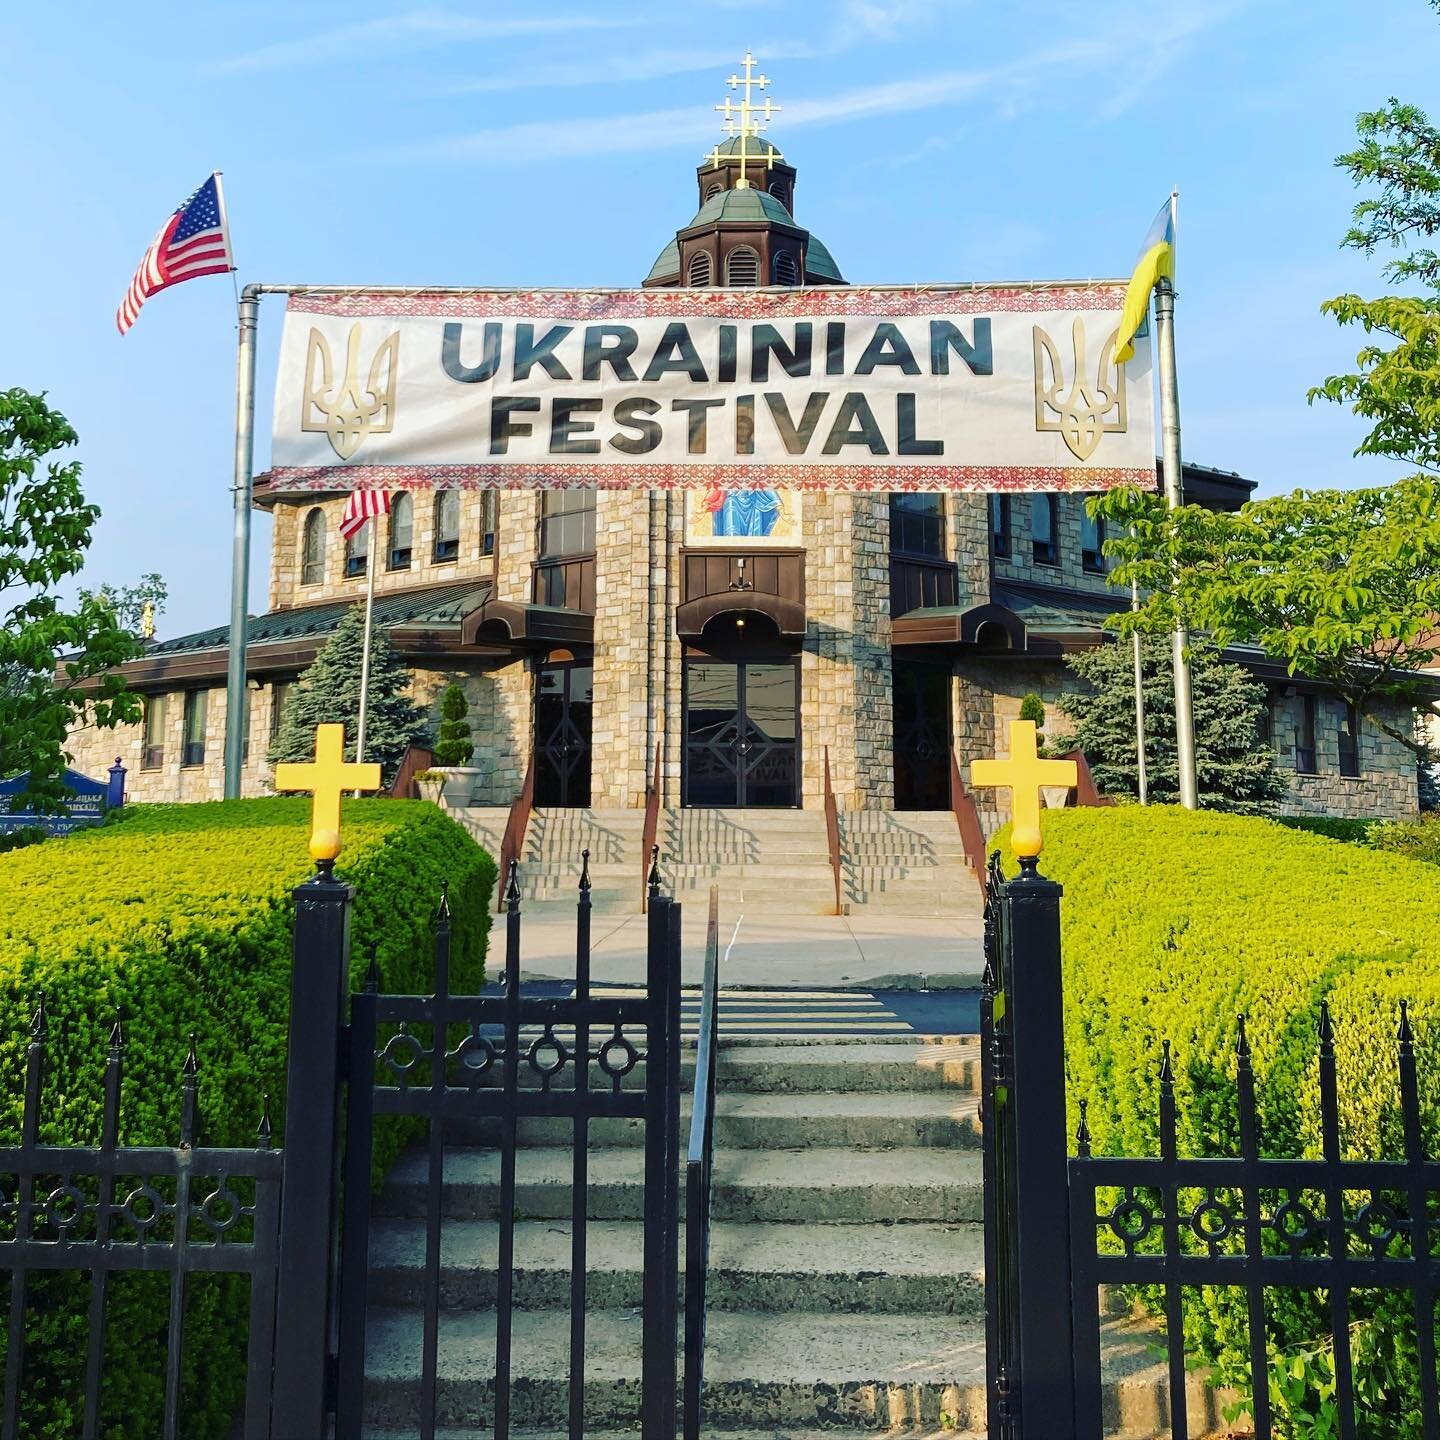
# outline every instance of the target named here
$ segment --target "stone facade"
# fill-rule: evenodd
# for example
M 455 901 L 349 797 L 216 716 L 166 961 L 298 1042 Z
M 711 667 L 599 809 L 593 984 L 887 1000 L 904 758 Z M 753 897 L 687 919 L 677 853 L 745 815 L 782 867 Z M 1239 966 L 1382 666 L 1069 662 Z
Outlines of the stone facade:
M 1291 771 L 1289 793 L 1282 804 L 1284 814 L 1334 816 L 1365 819 L 1406 816 L 1418 808 L 1417 756 L 1400 741 L 1367 716 L 1359 719 L 1357 776 L 1341 775 L 1340 738 L 1346 712 L 1343 703 L 1331 697 L 1316 696 L 1315 774 L 1300 773 L 1298 748 L 1302 717 L 1303 696 L 1281 696 L 1272 701 L 1271 736 L 1279 765 Z M 1406 733 L 1413 722 L 1409 712 L 1393 706 L 1381 712 L 1390 729 Z
M 1057 552 L 1055 565 L 1043 563 L 1035 558 L 1035 515 L 1038 508 L 1048 505 L 1050 495 L 1038 493 L 1009 496 L 1010 529 L 1010 552 L 1008 556 L 993 556 L 993 573 L 995 581 L 1057 586 L 1097 593 L 1111 593 L 1103 570 L 1086 569 L 1082 562 L 1082 521 L 1086 497 L 1081 495 L 1058 494 L 1053 497 L 1057 514 Z M 989 513 L 987 508 L 984 522 L 989 535 Z

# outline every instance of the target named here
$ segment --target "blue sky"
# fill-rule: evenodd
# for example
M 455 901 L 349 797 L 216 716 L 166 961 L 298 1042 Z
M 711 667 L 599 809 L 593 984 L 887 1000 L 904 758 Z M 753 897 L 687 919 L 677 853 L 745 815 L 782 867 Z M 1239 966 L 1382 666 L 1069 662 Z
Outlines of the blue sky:
M 544 0 L 425 7 L 287 2 L 198 6 L 147 36 L 127 6 L 39 5 L 9 15 L 0 123 L 6 138 L 6 222 L 0 228 L 0 384 L 45 390 L 80 430 L 88 493 L 104 508 L 86 580 L 124 582 L 158 569 L 172 587 L 162 635 L 222 622 L 228 611 L 234 352 L 234 295 L 225 277 L 206 278 L 152 298 L 129 336 L 117 337 L 112 314 L 157 225 L 215 167 L 223 170 L 241 280 L 502 285 L 635 284 L 695 206 L 694 165 L 721 133 L 713 107 L 747 45 L 760 57 L 781 110 L 770 133 L 798 170 L 796 217 L 825 241 L 852 283 L 1122 275 L 1172 183 L 1182 188 L 1178 328 L 1185 456 L 1257 478 L 1263 491 L 1383 482 L 1394 467 L 1351 457 L 1362 427 L 1343 410 L 1305 405 L 1306 386 L 1349 364 L 1360 341 L 1317 313 L 1322 298 L 1344 290 L 1380 290 L 1379 263 L 1337 249 L 1355 194 L 1332 158 L 1352 144 L 1354 115 L 1394 94 L 1432 108 L 1440 22 L 1423 1 L 1092 0 L 1084 5 L 1027 0 L 637 1 L 626 6 Z M 262 311 L 260 468 L 281 302 Z M 268 526 L 257 519 L 252 608 L 263 608 Z

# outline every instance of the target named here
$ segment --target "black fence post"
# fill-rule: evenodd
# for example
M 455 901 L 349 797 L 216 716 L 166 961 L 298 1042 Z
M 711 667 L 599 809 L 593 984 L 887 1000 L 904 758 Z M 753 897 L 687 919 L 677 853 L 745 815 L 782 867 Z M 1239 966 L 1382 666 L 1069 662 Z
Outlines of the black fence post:
M 1073 1366 L 1065 1065 L 1060 927 L 1061 886 L 1039 875 L 1035 858 L 1025 857 L 1019 874 L 1005 885 L 1006 931 L 1011 950 L 1009 1012 L 1011 1050 L 1009 1103 L 1013 1107 L 1014 1183 L 1010 1196 L 1014 1251 L 1014 1332 L 1018 1348 L 1020 1440 L 1076 1440 Z
M 320 861 L 315 877 L 294 891 L 296 905 L 280 1231 L 272 1427 L 272 1440 L 315 1440 L 325 1434 L 331 1334 L 331 1308 L 337 1200 L 341 1039 L 348 980 L 352 887 L 334 878 L 333 861 Z

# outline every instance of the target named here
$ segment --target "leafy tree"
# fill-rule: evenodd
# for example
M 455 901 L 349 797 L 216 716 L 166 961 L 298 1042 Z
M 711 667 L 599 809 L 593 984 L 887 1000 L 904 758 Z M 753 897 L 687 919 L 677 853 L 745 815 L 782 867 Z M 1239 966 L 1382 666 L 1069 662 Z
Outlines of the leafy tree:
M 1267 702 L 1266 689 L 1239 666 L 1222 660 L 1213 647 L 1198 643 L 1192 650 L 1192 678 L 1199 796 L 1202 807 L 1252 815 L 1273 813 L 1286 788 L 1286 777 L 1276 768 L 1272 748 L 1261 739 L 1260 724 Z M 1088 683 L 1090 690 L 1065 697 L 1066 708 L 1075 723 L 1075 733 L 1058 741 L 1060 750 L 1083 750 L 1100 791 L 1113 796 L 1138 795 L 1133 660 L 1130 646 L 1109 644 L 1068 657 L 1069 669 Z M 1142 642 L 1142 689 L 1144 697 L 1147 774 L 1150 799 L 1158 803 L 1178 802 L 1179 790 L 1171 651 L 1167 640 L 1153 637 Z
M 347 759 L 354 760 L 364 635 L 364 606 L 356 604 L 343 615 L 335 632 L 301 677 L 286 702 L 275 743 L 268 758 L 273 762 L 306 761 L 314 755 L 315 726 L 325 723 L 344 723 Z M 425 712 L 407 696 L 412 675 L 393 652 L 383 629 L 375 627 L 371 639 L 366 731 L 366 760 L 379 762 L 387 781 L 392 778 L 408 745 L 424 736 L 428 729 Z
M 80 593 L 82 600 L 94 600 L 107 606 L 115 616 L 121 626 L 143 640 L 149 637 L 146 632 L 153 627 L 154 620 L 163 611 L 168 595 L 168 588 L 159 573 L 150 572 L 143 575 L 135 586 L 117 586 L 107 582 L 93 591 L 81 588 Z
M 468 707 L 462 687 L 453 681 L 443 693 L 441 703 L 442 719 L 434 752 L 434 763 L 440 766 L 467 766 L 474 753 L 470 727 L 466 718 Z
M 1440 498 L 1440 481 L 1421 474 L 1388 487 L 1344 491 L 1302 491 L 1247 503 L 1237 512 L 1213 512 L 1194 505 L 1168 512 L 1161 496 L 1120 489 L 1089 503 L 1121 532 L 1105 543 L 1115 585 L 1139 584 L 1142 603 L 1106 622 L 1121 633 L 1167 634 L 1182 621 L 1192 634 L 1205 633 L 1221 649 L 1237 643 L 1253 644 L 1288 664 L 1290 672 L 1326 683 L 1386 732 L 1422 756 L 1425 745 L 1408 719 L 1398 724 L 1392 707 L 1431 706 L 1427 684 L 1412 673 L 1440 658 Z
M 0 392 L 0 774 L 30 773 L 29 796 L 39 806 L 56 809 L 67 795 L 61 776 L 70 757 L 65 747 L 67 732 L 87 721 L 103 728 L 139 721 L 142 704 L 114 667 L 141 654 L 141 644 L 108 601 L 82 590 L 73 605 L 63 606 L 55 592 L 60 583 L 80 572 L 100 509 L 84 500 L 79 462 L 59 455 L 78 441 L 74 429 L 43 397 L 17 388 Z

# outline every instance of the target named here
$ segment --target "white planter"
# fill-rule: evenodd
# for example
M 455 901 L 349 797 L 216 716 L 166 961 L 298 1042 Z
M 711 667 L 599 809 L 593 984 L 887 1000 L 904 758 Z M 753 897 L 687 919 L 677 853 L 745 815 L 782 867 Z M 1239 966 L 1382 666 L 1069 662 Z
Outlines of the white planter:
M 465 807 L 472 804 L 475 790 L 483 772 L 480 768 L 471 766 L 457 766 L 453 767 L 434 767 L 444 776 L 443 785 L 443 798 L 447 807 Z
M 439 804 L 445 781 L 443 777 L 438 776 L 431 778 L 416 779 L 416 784 L 422 799 Z
M 1065 808 L 1073 792 L 1069 787 L 1061 786 L 1041 786 L 1040 789 L 1045 808 Z

